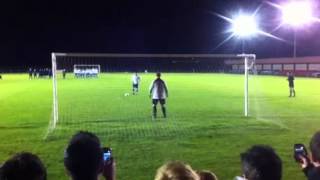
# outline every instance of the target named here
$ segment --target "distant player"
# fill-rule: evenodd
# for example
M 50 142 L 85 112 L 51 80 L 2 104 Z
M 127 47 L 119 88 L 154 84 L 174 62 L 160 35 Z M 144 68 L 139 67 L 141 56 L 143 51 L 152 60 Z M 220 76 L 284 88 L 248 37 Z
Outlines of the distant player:
M 152 83 L 150 87 L 150 97 L 152 98 L 153 110 L 153 118 L 155 119 L 157 116 L 157 104 L 160 102 L 161 107 L 164 119 L 165 117 L 166 119 L 166 109 L 165 105 L 166 103 L 166 99 L 168 96 L 168 91 L 167 87 L 165 83 L 160 77 L 161 77 L 161 73 L 157 73 L 156 75 L 157 77 Z
M 52 79 L 53 74 L 51 69 L 49 68 L 47 72 L 50 79 L 51 77 Z
M 136 95 L 138 93 L 139 89 L 139 84 L 141 79 L 139 75 L 136 73 L 132 76 L 132 82 L 133 90 L 132 88 L 133 94 L 134 95 Z
M 34 79 L 38 77 L 37 76 L 38 73 L 36 69 L 33 69 L 33 77 Z
M 32 67 L 31 69 L 30 67 L 28 71 L 29 75 L 29 79 L 32 79 L 33 73 Z
M 67 78 L 66 77 L 66 70 L 64 68 L 62 71 L 63 79 Z
M 289 97 L 295 97 L 296 93 L 295 94 L 294 83 L 294 76 L 292 72 L 288 72 L 288 78 L 287 79 L 289 83 L 289 87 L 290 93 Z

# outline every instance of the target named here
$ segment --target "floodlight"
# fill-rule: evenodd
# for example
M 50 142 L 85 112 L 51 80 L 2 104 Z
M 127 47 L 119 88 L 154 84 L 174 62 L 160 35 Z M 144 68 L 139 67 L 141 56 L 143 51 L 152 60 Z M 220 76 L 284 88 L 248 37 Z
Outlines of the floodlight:
M 258 25 L 256 20 L 254 16 L 245 15 L 241 15 L 232 20 L 232 31 L 235 36 L 244 37 L 248 37 L 254 35 L 259 32 L 258 27 Z
M 295 27 L 300 26 L 307 24 L 311 22 L 313 18 L 312 17 L 312 6 L 310 2 L 308 1 L 293 1 L 281 7 L 282 13 L 282 20 L 284 24 L 288 24 Z

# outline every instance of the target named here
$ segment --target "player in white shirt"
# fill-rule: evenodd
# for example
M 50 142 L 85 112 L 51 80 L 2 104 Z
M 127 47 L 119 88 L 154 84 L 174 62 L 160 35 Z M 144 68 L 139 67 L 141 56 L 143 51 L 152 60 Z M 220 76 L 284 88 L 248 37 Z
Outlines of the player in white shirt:
M 136 95 L 138 93 L 139 89 L 139 84 L 141 79 L 139 75 L 136 73 L 132 76 L 132 83 L 133 87 L 132 92 L 133 90 L 133 95 Z
M 166 119 L 166 109 L 165 105 L 166 101 L 166 98 L 168 98 L 168 91 L 167 87 L 165 83 L 160 77 L 161 77 L 161 73 L 157 73 L 156 75 L 157 77 L 152 83 L 150 87 L 150 98 L 152 98 L 153 110 L 153 118 L 156 118 L 157 116 L 157 105 L 159 101 L 161 106 L 161 107 L 164 119 L 165 117 Z

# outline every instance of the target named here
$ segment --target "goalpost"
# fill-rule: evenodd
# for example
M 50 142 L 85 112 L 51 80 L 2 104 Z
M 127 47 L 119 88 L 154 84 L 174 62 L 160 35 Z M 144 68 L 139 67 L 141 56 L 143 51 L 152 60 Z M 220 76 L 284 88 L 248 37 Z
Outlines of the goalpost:
M 225 65 L 227 61 L 232 61 L 236 60 L 242 64 L 243 68 L 240 73 L 244 73 L 244 97 L 243 112 L 245 117 L 249 117 L 249 84 L 248 80 L 250 71 L 254 66 L 256 55 L 254 54 L 111 54 L 83 53 L 51 53 L 52 61 L 52 75 L 53 97 L 53 118 L 51 124 L 51 128 L 55 129 L 59 120 L 59 102 L 58 85 L 57 81 L 58 77 L 57 73 L 62 71 L 74 72 L 76 68 L 82 68 L 91 70 L 98 73 L 105 72 L 112 72 L 112 69 L 108 69 L 107 65 L 103 65 L 107 59 L 150 59 L 154 58 L 158 60 L 167 59 L 172 59 L 176 58 L 187 59 L 202 58 L 211 60 L 220 59 L 225 59 Z M 68 64 L 69 59 L 77 59 L 77 63 Z M 130 65 L 137 65 L 135 64 L 130 64 L 130 60 L 123 64 L 129 68 L 130 68 Z M 91 64 L 90 59 L 98 59 L 97 61 L 101 63 L 101 64 L 95 62 Z M 66 64 L 63 68 L 59 67 L 59 64 Z M 141 61 L 141 64 L 144 64 L 144 61 Z

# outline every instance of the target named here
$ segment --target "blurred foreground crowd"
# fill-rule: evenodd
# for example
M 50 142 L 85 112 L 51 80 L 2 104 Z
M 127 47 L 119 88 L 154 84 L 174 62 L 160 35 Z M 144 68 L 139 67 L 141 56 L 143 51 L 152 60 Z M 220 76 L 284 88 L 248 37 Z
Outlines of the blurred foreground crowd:
M 81 131 L 73 135 L 64 153 L 64 165 L 68 175 L 73 180 L 97 180 L 100 178 L 108 180 L 116 180 L 116 160 L 112 155 L 110 148 L 102 148 L 100 140 L 95 134 L 89 132 Z M 236 176 L 234 180 L 282 180 L 282 163 L 281 159 L 277 154 L 272 147 L 263 145 L 254 145 L 244 152 L 240 154 L 242 172 L 240 176 Z M 47 180 L 47 169 L 37 155 L 26 152 L 22 152 L 16 154 L 1 165 L 0 172 L 0 180 Z M 187 163 L 180 161 L 170 161 L 162 165 L 155 173 L 154 180 L 217 180 L 218 178 L 213 172 L 206 170 L 195 170 Z M 294 157 L 300 165 L 303 172 L 308 180 L 320 180 L 320 131 L 315 133 L 311 139 L 309 146 L 311 154 L 307 153 L 306 147 L 301 144 L 294 145 Z

